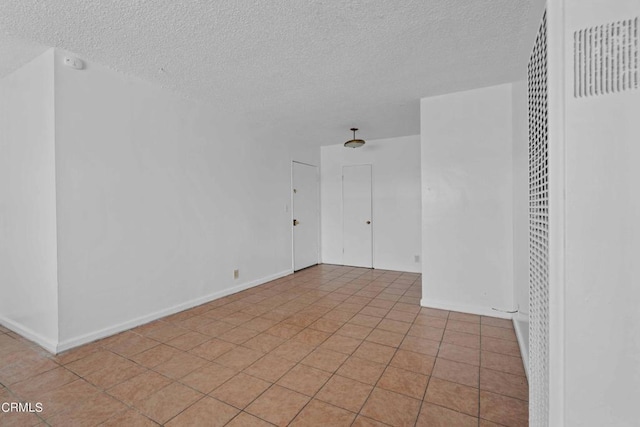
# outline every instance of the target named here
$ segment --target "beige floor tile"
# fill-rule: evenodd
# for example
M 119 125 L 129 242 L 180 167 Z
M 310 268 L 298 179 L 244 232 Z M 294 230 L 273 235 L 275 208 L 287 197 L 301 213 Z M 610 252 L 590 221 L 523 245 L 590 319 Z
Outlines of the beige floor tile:
M 148 370 L 146 368 L 126 359 L 116 361 L 103 369 L 100 369 L 89 374 L 84 377 L 87 381 L 104 390 L 140 374 Z
M 217 388 L 209 394 L 213 397 L 240 409 L 244 408 L 272 385 L 271 383 L 248 375 L 241 372 Z
M 228 342 L 213 338 L 189 350 L 189 353 L 207 360 L 211 361 L 217 358 L 227 352 L 235 348 L 237 345 Z
M 373 329 L 372 327 L 358 325 L 350 322 L 345 324 L 335 332 L 337 333 L 335 334 L 345 336 L 362 340 L 366 338 L 370 334 Z
M 375 328 L 366 338 L 367 341 L 389 346 L 394 347 L 398 347 L 401 343 L 405 335 L 397 333 L 382 330 Z
M 526 377 L 488 369 L 481 368 L 480 373 L 480 389 L 526 401 L 528 400 L 528 383 Z
M 488 337 L 482 336 L 482 351 L 497 353 L 507 355 L 514 357 L 520 357 L 520 352 L 519 347 L 517 341 L 504 340 L 502 339 Z
M 365 359 L 375 362 L 384 364 L 388 364 L 393 357 L 397 348 L 384 345 L 366 341 L 364 341 L 360 346 L 352 355 L 358 357 Z
M 377 317 L 381 319 L 385 317 L 389 310 L 388 308 L 377 307 L 373 306 L 370 303 L 370 305 L 362 309 L 358 314 L 365 315 L 373 317 Z
M 391 366 L 388 366 L 376 385 L 377 387 L 405 395 L 413 398 L 422 400 L 424 396 L 429 378 L 427 375 L 424 375 Z
M 308 396 L 314 396 L 332 375 L 330 373 L 314 368 L 300 364 L 299 364 L 294 367 L 279 380 L 277 384 Z
M 211 363 L 193 371 L 181 379 L 180 382 L 205 394 L 210 392 L 237 374 L 236 370 L 215 363 Z
M 446 329 L 458 332 L 462 332 L 471 334 L 480 335 L 480 323 L 474 323 L 465 321 L 453 320 L 450 317 L 446 325 Z
M 79 404 L 47 419 L 47 423 L 52 426 L 64 426 L 62 427 L 77 425 L 97 425 L 111 418 L 112 414 L 124 411 L 128 408 L 122 403 L 111 397 L 103 393 L 97 393 Z
M 480 418 L 492 421 L 505 426 L 524 426 L 528 425 L 528 403 L 521 400 L 481 390 L 480 393 Z
M 211 319 L 211 321 L 199 324 L 195 327 L 195 331 L 206 335 L 210 337 L 217 337 L 221 335 L 234 328 L 235 326 L 231 324 L 216 320 Z
M 449 320 L 459 321 L 463 321 L 476 324 L 479 324 L 481 316 L 476 315 L 472 314 L 457 312 L 452 311 L 449 315 Z
M 325 319 L 321 318 L 312 323 L 309 328 L 324 332 L 331 334 L 341 328 L 344 323 L 333 320 Z
M 318 399 L 350 411 L 357 413 L 365 402 L 373 388 L 372 386 L 347 378 L 336 375 L 334 375 L 315 396 Z
M 301 362 L 302 364 L 320 369 L 332 373 L 336 371 L 348 357 L 346 354 L 336 352 L 331 350 L 317 349 L 304 358 Z
M 411 324 L 404 321 L 390 319 L 387 315 L 387 318 L 383 319 L 377 326 L 376 328 L 379 329 L 397 333 L 402 334 L 406 334 L 410 328 Z
M 449 330 L 445 330 L 445 332 L 442 339 L 443 343 L 448 343 L 461 346 L 470 348 L 479 349 L 480 347 L 480 336 L 475 334 L 471 334 Z
M 206 360 L 187 353 L 180 352 L 168 360 L 152 368 L 159 373 L 173 379 L 179 379 L 210 362 Z
M 4 427 L 13 427 L 36 426 L 48 426 L 35 413 L 25 412 L 9 412 L 5 413 L 3 411 L 0 415 L 0 424 Z M 6 400 L 0 400 L 0 404 L 8 401 Z
M 85 345 L 69 350 L 59 354 L 53 357 L 53 359 L 62 365 L 65 365 L 74 361 L 82 358 L 101 349 L 96 343 L 92 343 Z
M 336 372 L 336 374 L 368 384 L 375 385 L 378 380 L 381 376 L 385 369 L 386 365 L 353 356 L 348 358 Z
M 481 332 L 483 337 L 489 337 L 507 340 L 512 341 L 517 341 L 516 337 L 515 332 L 512 328 L 508 328 L 492 326 L 483 324 L 481 328 Z
M 37 401 L 43 390 L 50 391 L 79 379 L 77 375 L 62 367 L 58 367 L 12 385 L 11 388 L 14 393 L 21 398 L 27 401 Z
M 435 356 L 438 354 L 440 347 L 440 341 L 437 341 L 406 335 L 399 348 L 405 350 L 419 353 L 431 356 Z
M 184 328 L 178 327 L 171 324 L 166 324 L 162 326 L 153 330 L 146 334 L 147 337 L 156 340 L 160 342 L 165 342 L 187 333 L 190 331 Z
M 443 329 L 437 328 L 430 326 L 414 324 L 412 325 L 407 334 L 410 336 L 413 336 L 425 339 L 435 340 L 438 341 L 442 340 L 445 330 Z
M 447 322 L 447 318 L 435 317 L 424 314 L 418 314 L 414 320 L 414 324 L 418 325 L 427 326 L 438 329 L 444 330 L 446 326 Z
M 274 385 L 246 408 L 246 412 L 279 426 L 286 426 L 300 411 L 309 401 L 309 397 L 277 385 Z
M 267 334 L 286 339 L 289 339 L 298 334 L 303 328 L 298 326 L 281 323 L 278 323 L 265 331 Z
M 198 332 L 191 331 L 187 333 L 166 342 L 167 345 L 171 346 L 183 351 L 187 351 L 211 339 L 209 335 L 202 334 Z
M 361 415 L 358 415 L 352 425 L 352 427 L 387 427 L 388 425 L 372 419 L 370 418 L 365 417 Z
M 429 316 L 443 318 L 447 319 L 449 315 L 449 311 L 438 309 L 431 308 L 427 307 L 423 307 L 420 311 L 420 314 L 423 314 Z
M 271 355 L 281 357 L 295 362 L 299 362 L 317 348 L 308 344 L 303 343 L 299 341 L 289 340 L 284 343 L 275 349 L 270 353 Z
M 124 359 L 120 356 L 108 351 L 102 350 L 90 354 L 82 358 L 68 364 L 65 367 L 80 376 L 83 377 L 93 372 L 104 368 Z
M 245 412 L 241 412 L 227 424 L 227 427 L 269 427 L 274 425 L 254 416 Z
M 478 427 L 478 418 L 436 405 L 424 402 L 415 427 Z
M 245 369 L 244 372 L 255 377 L 274 383 L 279 379 L 295 365 L 296 363 L 280 357 L 270 355 L 266 355 Z
M 350 427 L 355 418 L 356 414 L 318 400 L 314 399 L 306 405 L 302 411 L 297 416 L 290 425 L 298 427 L 307 426 L 321 426 Z
M 222 355 L 215 360 L 215 362 L 233 369 L 241 370 L 247 367 L 263 356 L 263 353 L 256 350 L 250 349 L 245 347 L 239 346 Z
M 511 320 L 491 317 L 482 316 L 481 321 L 481 325 L 486 325 L 507 328 L 513 328 L 513 324 Z
M 358 314 L 357 314 L 350 319 L 348 323 L 366 327 L 375 328 L 381 320 L 381 318 L 376 316 L 370 316 L 362 313 L 362 311 Z
M 338 352 L 347 354 L 351 354 L 359 347 L 363 340 L 335 334 L 330 337 L 318 347 L 321 348 L 331 350 Z
M 130 357 L 131 360 L 148 368 L 152 368 L 169 360 L 180 353 L 180 351 L 164 344 L 162 344 Z
M 52 357 L 47 352 L 13 332 L 0 328 L 0 383 L 0 401 L 20 398 L 41 401 L 46 408 L 42 415 L 54 425 L 92 424 L 144 426 L 165 423 L 172 425 L 206 425 L 255 426 L 280 424 L 376 426 L 395 425 L 468 426 L 488 427 L 526 424 L 528 388 L 512 321 L 418 306 L 422 293 L 420 274 L 327 265 L 321 265 L 230 295 Z M 42 420 L 31 413 L 31 420 L 3 419 L 0 423 L 12 425 L 36 424 Z
M 152 394 L 170 384 L 172 380 L 153 371 L 148 371 L 127 380 L 109 389 L 108 393 L 126 404 L 131 405 L 148 397 Z
M 126 339 L 110 347 L 105 347 L 113 352 L 126 357 L 129 357 L 154 347 L 160 344 L 159 342 L 153 339 L 133 333 Z
M 480 365 L 480 350 L 447 343 L 441 343 L 438 354 L 438 358 L 456 361 L 478 366 Z
M 521 358 L 492 352 L 481 351 L 480 364 L 481 367 L 523 376 L 525 375 L 523 364 Z
M 256 317 L 242 325 L 243 327 L 248 329 L 252 329 L 259 332 L 263 332 L 267 330 L 278 323 L 278 321 L 260 316 L 261 317 Z
M 417 314 L 393 309 L 386 314 L 385 319 L 389 320 L 400 321 L 411 324 L 417 316 Z
M 464 413 L 476 417 L 478 416 L 478 389 L 447 381 L 432 377 L 429 382 L 425 397 L 425 401 Z
M 135 410 L 131 409 L 120 413 L 110 418 L 99 426 L 104 427 L 120 427 L 124 426 L 131 427 L 156 427 L 158 423 L 156 423 L 147 417 L 141 414 Z
M 263 353 L 267 353 L 282 344 L 287 339 L 278 337 L 266 333 L 262 333 L 246 341 L 243 346 L 259 351 Z
M 433 377 L 477 388 L 479 387 L 479 367 L 463 363 L 440 358 L 437 358 L 435 365 L 431 374 Z
M 315 346 L 319 345 L 332 335 L 324 332 L 312 329 L 304 329 L 299 333 L 291 339 L 310 345 Z
M 396 393 L 378 388 L 375 388 L 361 411 L 362 415 L 382 422 L 394 426 L 402 426 L 413 425 L 417 418 L 420 407 L 421 401 Z
M 191 426 L 202 426 L 206 425 L 211 427 L 224 426 L 239 413 L 239 410 L 218 400 L 207 396 L 197 402 L 189 407 L 167 423 L 166 424 L 167 427 Z
M 82 378 L 52 390 L 44 391 L 37 400 L 43 404 L 43 411 L 39 414 L 44 418 L 48 418 L 64 410 L 68 410 L 83 402 L 85 400 L 91 397 L 99 391 L 96 387 L 83 380 Z
M 248 329 L 241 326 L 232 329 L 217 337 L 222 340 L 227 341 L 231 343 L 239 345 L 258 335 L 260 333 L 252 329 Z
M 390 363 L 392 366 L 415 372 L 425 375 L 430 375 L 435 362 L 435 358 L 418 353 L 404 350 L 398 350 Z
M 172 383 L 167 386 L 150 395 L 150 396 L 135 403 L 135 406 L 145 415 L 158 423 L 163 424 L 203 397 L 203 394 L 183 385 L 176 383 Z

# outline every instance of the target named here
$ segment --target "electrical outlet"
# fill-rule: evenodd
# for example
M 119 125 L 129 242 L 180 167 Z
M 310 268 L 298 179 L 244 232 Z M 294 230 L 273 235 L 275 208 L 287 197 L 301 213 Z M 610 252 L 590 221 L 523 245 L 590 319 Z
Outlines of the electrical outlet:
M 414 262 L 418 263 L 419 261 L 420 263 L 420 255 L 414 255 Z
M 234 279 L 238 279 L 239 277 L 239 271 L 240 270 L 236 269 L 233 271 L 233 275 Z

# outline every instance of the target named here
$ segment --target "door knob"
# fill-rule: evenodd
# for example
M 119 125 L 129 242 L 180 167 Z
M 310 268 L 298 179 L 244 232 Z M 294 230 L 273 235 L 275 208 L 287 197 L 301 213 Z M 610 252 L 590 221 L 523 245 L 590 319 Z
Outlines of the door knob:
M 299 223 L 300 222 L 296 219 L 293 219 L 293 226 L 297 226 Z
M 372 221 L 368 220 L 367 219 L 366 224 L 371 224 L 371 222 Z

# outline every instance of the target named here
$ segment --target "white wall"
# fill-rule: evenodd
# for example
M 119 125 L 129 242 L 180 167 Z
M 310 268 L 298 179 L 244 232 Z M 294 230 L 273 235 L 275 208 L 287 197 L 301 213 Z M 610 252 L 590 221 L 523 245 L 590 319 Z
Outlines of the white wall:
M 60 308 L 60 347 L 65 348 L 118 331 L 171 312 L 289 273 L 291 269 L 290 179 L 292 154 L 286 143 L 261 140 L 243 132 L 235 122 L 224 114 L 224 106 L 217 108 L 186 100 L 164 90 L 92 63 L 81 72 L 62 66 L 60 51 L 56 63 L 56 111 Z M 296 150 L 293 159 L 318 163 L 318 155 L 306 150 Z M 240 279 L 233 280 L 234 268 L 240 269 Z
M 513 316 L 514 325 L 518 338 L 525 367 L 528 367 L 529 341 L 529 227 L 528 148 L 528 94 L 526 81 L 519 81 L 512 84 L 512 142 L 513 206 L 513 268 L 514 308 L 519 311 Z
M 421 305 L 481 314 L 502 315 L 491 309 L 511 310 L 513 306 L 512 137 L 512 85 L 506 84 L 497 86 L 421 99 L 422 195 L 423 297 Z
M 579 29 L 637 17 L 640 12 L 638 0 L 618 0 L 605 2 L 594 0 L 565 0 L 555 5 L 552 13 L 563 7 L 565 20 L 551 15 L 552 33 L 564 36 L 557 44 L 551 43 L 551 68 L 555 91 L 551 97 L 561 97 L 564 109 L 555 111 L 551 117 L 565 126 L 552 129 L 551 144 L 564 144 L 564 164 L 550 172 L 564 171 L 564 175 L 551 176 L 551 185 L 564 195 L 564 263 L 564 279 L 552 284 L 559 288 L 565 298 L 551 301 L 562 305 L 559 309 L 552 305 L 552 315 L 561 316 L 564 322 L 564 330 L 551 332 L 563 338 L 563 358 L 550 360 L 553 366 L 561 365 L 561 373 L 564 380 L 563 399 L 564 403 L 562 423 L 567 426 L 638 426 L 638 391 L 640 387 L 640 227 L 640 120 L 640 90 L 583 98 L 573 98 L 573 32 Z
M 372 164 L 373 220 L 373 268 L 414 272 L 420 272 L 420 263 L 415 261 L 415 256 L 421 254 L 420 220 L 421 216 L 420 181 L 420 136 L 411 136 L 367 141 L 364 147 L 356 149 L 345 148 L 342 144 L 321 147 L 321 221 L 322 262 L 333 264 L 342 264 L 343 239 L 342 234 L 342 167 L 345 165 Z
M 0 323 L 37 342 L 48 349 L 54 352 L 58 337 L 57 308 L 56 209 L 55 168 L 53 50 L 49 50 L 13 73 L 0 80 Z

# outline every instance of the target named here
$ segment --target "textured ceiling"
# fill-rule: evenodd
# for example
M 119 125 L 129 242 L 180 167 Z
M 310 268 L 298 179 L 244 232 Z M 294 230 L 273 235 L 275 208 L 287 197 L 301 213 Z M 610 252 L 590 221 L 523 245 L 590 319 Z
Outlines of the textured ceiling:
M 205 100 L 233 112 L 258 134 L 266 138 L 294 137 L 318 145 L 337 144 L 350 136 L 348 129 L 354 125 L 363 129 L 359 136 L 366 138 L 381 138 L 419 133 L 419 98 L 427 96 L 514 81 L 523 77 L 543 2 L 539 0 L 419 0 L 396 2 L 387 0 L 317 1 L 286 0 L 246 1 L 107 0 L 96 2 L 85 0 L 1 0 L 0 5 L 0 52 L 14 52 L 1 58 L 0 76 L 25 62 L 28 55 L 36 56 L 43 46 L 55 46 L 74 52 L 85 60 L 94 61 L 181 93 L 186 96 Z M 25 49 L 16 54 L 16 40 L 22 40 Z
M 37 43 L 13 38 L 14 37 L 4 36 L 0 34 L 0 78 L 5 76 L 28 62 L 48 49 L 48 47 Z

